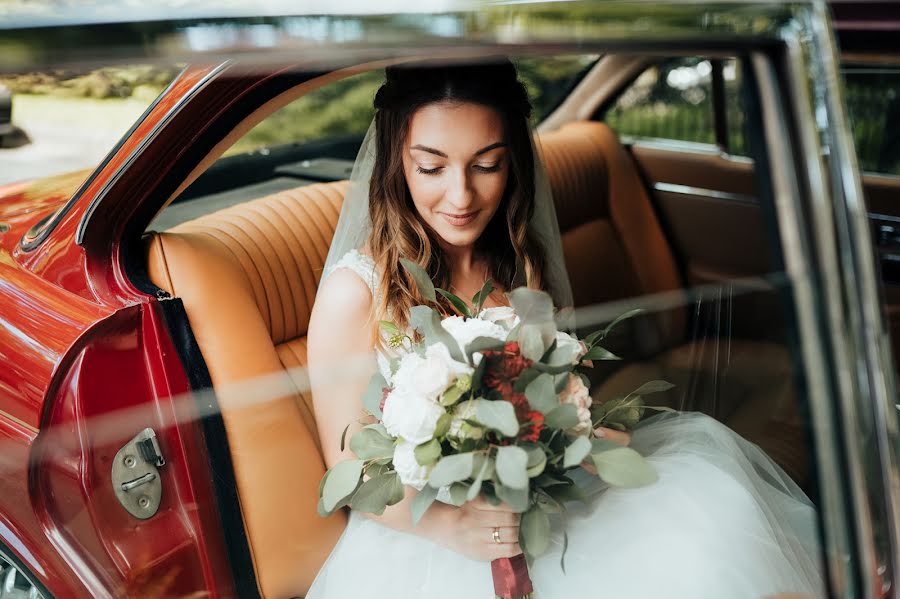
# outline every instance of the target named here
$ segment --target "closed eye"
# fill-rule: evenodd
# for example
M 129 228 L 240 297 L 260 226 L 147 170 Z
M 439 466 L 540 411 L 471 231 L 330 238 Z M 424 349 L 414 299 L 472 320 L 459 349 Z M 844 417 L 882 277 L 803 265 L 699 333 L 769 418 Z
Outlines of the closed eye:
M 501 165 L 500 161 L 492 165 L 480 165 L 476 164 L 473 168 L 479 172 L 490 173 L 496 172 L 500 170 Z
M 430 169 L 424 168 L 417 165 L 416 172 L 427 175 L 434 175 L 438 173 L 443 167 L 437 167 Z

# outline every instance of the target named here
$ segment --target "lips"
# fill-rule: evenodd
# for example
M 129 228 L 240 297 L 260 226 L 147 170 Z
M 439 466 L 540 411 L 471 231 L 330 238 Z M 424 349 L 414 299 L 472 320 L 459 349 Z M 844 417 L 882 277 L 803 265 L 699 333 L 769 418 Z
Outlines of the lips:
M 457 227 L 462 227 L 474 221 L 480 211 L 475 211 L 464 214 L 460 214 L 440 213 L 441 216 L 450 224 Z

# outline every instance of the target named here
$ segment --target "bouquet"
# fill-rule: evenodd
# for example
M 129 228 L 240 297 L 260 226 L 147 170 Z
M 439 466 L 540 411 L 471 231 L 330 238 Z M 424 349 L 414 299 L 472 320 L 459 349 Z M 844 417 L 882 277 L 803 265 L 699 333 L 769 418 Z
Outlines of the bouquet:
M 362 400 L 367 411 L 378 420 L 351 436 L 350 448 L 357 458 L 337 464 L 325 474 L 320 487 L 319 514 L 326 516 L 343 507 L 378 514 L 404 498 L 404 485 L 419 490 L 410 507 L 416 525 L 436 499 L 458 506 L 481 495 L 494 504 L 504 502 L 521 514 L 519 542 L 525 554 L 491 563 L 496 596 L 505 599 L 530 597 L 533 590 L 525 561 L 541 555 L 550 545 L 550 513 L 564 513 L 566 502 L 586 500 L 569 473 L 586 462 L 609 485 L 632 487 L 655 482 L 656 471 L 634 450 L 592 435 L 598 425 L 628 431 L 642 418 L 643 396 L 673 387 L 664 381 L 652 381 L 624 396 L 593 406 L 584 370 L 595 360 L 614 360 L 619 358 L 599 345 L 616 324 L 640 311 L 630 311 L 582 340 L 557 329 L 552 299 L 545 293 L 520 287 L 507 294 L 511 307 L 482 308 L 493 288 L 490 280 L 472 299 L 471 307 L 450 292 L 434 287 L 426 272 L 414 263 L 402 261 L 426 299 L 435 305 L 440 293 L 459 314 L 444 317 L 434 308 L 423 304 L 410 309 L 410 335 L 391 322 L 381 321 L 388 345 L 395 349 L 390 381 L 375 373 Z M 340 442 L 343 451 L 347 428 Z

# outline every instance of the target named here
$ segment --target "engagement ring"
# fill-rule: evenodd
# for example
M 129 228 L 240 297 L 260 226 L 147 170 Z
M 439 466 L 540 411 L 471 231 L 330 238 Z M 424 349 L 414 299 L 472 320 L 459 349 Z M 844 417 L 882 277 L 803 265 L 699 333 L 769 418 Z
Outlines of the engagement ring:
M 500 531 L 499 527 L 495 527 L 492 533 L 492 537 L 495 543 L 497 544 L 501 544 L 500 535 Z

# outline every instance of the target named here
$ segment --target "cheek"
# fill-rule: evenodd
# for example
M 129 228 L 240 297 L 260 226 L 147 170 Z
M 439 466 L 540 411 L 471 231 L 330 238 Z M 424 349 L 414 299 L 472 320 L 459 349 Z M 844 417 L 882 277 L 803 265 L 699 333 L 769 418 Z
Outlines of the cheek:
M 442 189 L 433 181 L 414 172 L 406 171 L 406 182 L 415 207 L 419 214 L 424 216 L 439 203 L 442 196 Z
M 477 195 L 485 207 L 496 209 L 502 200 L 507 182 L 507 171 L 495 173 L 488 175 L 482 175 L 476 178 L 475 189 Z

